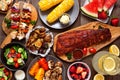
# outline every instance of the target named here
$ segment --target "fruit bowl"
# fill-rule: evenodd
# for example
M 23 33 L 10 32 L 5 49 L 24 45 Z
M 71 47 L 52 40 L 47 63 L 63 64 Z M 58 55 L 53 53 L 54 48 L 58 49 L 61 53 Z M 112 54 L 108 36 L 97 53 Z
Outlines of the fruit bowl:
M 7 69 L 2 65 L 0 65 L 0 73 L 3 75 L 0 75 L 0 80 L 6 80 L 4 79 L 11 80 L 12 80 L 12 71 L 11 71 Z
M 91 71 L 89 67 L 86 63 L 82 62 L 75 62 L 73 63 L 68 67 L 67 74 L 69 80 L 82 80 L 80 79 L 85 80 L 89 80 L 91 75 Z
M 24 68 L 28 60 L 29 55 L 28 52 L 28 51 L 22 44 L 15 42 L 13 43 L 7 44 L 1 51 L 0 58 L 3 65 L 8 69 L 12 71 L 15 71 L 23 68 L 23 66 Z

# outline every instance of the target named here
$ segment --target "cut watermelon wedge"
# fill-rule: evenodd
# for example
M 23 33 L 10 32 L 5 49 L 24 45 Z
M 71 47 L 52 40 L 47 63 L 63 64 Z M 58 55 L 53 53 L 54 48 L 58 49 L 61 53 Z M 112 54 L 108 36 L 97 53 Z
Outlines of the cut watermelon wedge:
M 104 3 L 105 3 L 105 0 L 98 0 L 98 11 L 101 12 L 102 12 Z
M 116 0 L 106 0 L 103 7 L 103 10 L 106 11 L 118 1 Z
M 80 8 L 82 12 L 88 15 L 89 16 L 96 18 L 98 17 L 98 3 L 93 1 L 94 2 L 91 2 L 88 4 Z
M 89 0 L 89 2 L 98 2 L 98 0 Z

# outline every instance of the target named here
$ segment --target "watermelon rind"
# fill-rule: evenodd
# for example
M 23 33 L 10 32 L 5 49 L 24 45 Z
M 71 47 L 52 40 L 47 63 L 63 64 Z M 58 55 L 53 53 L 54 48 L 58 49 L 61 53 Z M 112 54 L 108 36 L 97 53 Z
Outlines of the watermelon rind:
M 87 10 L 83 7 L 80 8 L 82 12 L 88 16 L 95 18 L 98 18 L 98 14 L 94 13 L 91 12 Z

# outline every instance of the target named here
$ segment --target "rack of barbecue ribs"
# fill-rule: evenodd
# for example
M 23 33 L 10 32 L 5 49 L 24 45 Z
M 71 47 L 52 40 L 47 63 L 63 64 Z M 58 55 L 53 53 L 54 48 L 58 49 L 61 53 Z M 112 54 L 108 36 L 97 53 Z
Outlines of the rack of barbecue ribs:
M 98 22 L 90 22 L 90 23 L 80 26 L 64 32 L 60 33 L 55 36 L 54 41 L 53 50 L 56 55 L 61 59 L 68 62 L 72 62 L 80 59 L 87 56 L 93 54 L 88 51 L 87 55 L 83 54 L 82 50 L 85 48 L 89 49 L 91 48 L 95 48 L 96 50 L 97 51 L 106 46 L 112 42 L 120 36 L 120 27 L 116 27 L 106 24 Z M 75 56 L 77 56 L 77 59 L 74 57 L 74 52 L 78 52 L 77 53 Z M 67 54 L 71 54 L 72 58 L 70 59 L 67 58 L 71 56 Z M 77 51 L 75 50 L 79 50 L 79 52 Z

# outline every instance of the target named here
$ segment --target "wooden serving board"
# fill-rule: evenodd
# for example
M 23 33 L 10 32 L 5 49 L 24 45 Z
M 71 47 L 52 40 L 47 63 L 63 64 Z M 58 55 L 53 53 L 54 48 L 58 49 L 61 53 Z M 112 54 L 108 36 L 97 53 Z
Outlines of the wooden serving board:
M 2 28 L 5 33 L 6 35 L 7 33 L 7 36 L 4 40 L 0 46 L 0 48 L 2 48 L 7 44 L 11 42 L 12 40 L 10 33 L 15 30 L 8 28 L 7 29 L 6 22 L 5 24 L 4 19 L 2 23 Z M 29 2 L 28 4 L 31 8 L 31 20 L 33 21 L 37 21 L 38 15 L 36 8 L 31 4 Z M 6 18 L 10 18 L 11 11 L 10 9 L 5 17 Z M 30 24 L 29 26 L 29 30 L 30 30 L 35 26 Z
M 31 8 L 31 20 L 33 21 L 37 21 L 38 15 L 36 8 L 31 4 L 29 2 L 28 4 Z M 4 19 L 2 23 L 2 28 L 4 32 L 8 35 L 9 33 L 13 31 L 13 29 L 7 28 L 6 23 L 5 24 Z M 10 19 L 8 18 L 10 18 L 11 11 L 10 9 L 5 17 L 6 18 Z M 35 26 L 30 24 L 29 27 L 29 29 L 31 29 Z
M 97 51 L 106 46 L 115 40 L 120 36 L 120 27 L 117 27 L 102 23 L 98 22 L 90 22 L 90 23 L 83 25 L 73 29 L 67 31 L 56 35 L 55 37 L 57 37 L 57 36 L 67 32 L 70 31 L 77 30 L 77 29 L 81 30 L 90 29 L 98 29 L 99 26 L 101 26 L 105 28 L 109 28 L 112 36 L 111 38 L 112 39 L 104 43 L 101 43 L 97 45 L 90 46 L 89 48 L 92 47 L 94 47 L 96 50 Z M 62 55 L 60 56 L 56 54 L 59 58 L 67 62 L 72 62 L 77 60 L 73 58 L 69 60 L 67 59 L 66 55 Z M 90 56 L 88 55 L 92 55 L 88 52 L 86 56 L 83 57 L 85 57 Z M 54 40 L 54 44 L 53 49 L 56 44 L 56 40 Z M 93 26 L 94 26 L 94 27 L 93 28 Z M 54 50 L 55 52 L 55 49 Z M 79 58 L 79 60 L 80 60 L 80 59 Z

